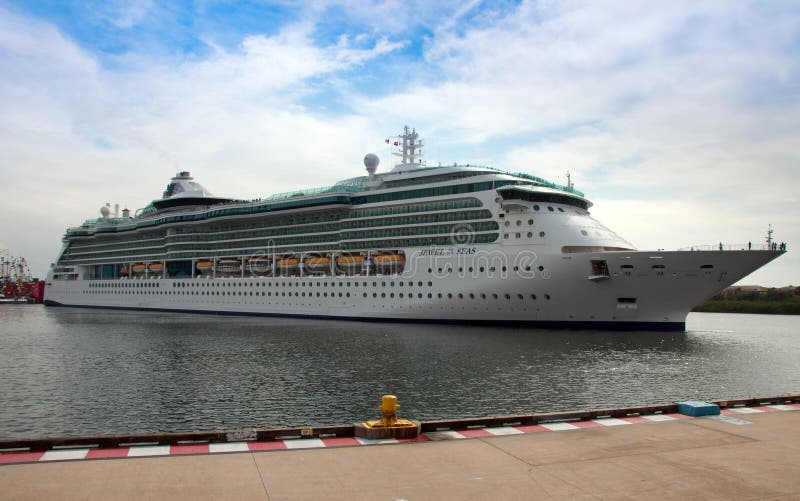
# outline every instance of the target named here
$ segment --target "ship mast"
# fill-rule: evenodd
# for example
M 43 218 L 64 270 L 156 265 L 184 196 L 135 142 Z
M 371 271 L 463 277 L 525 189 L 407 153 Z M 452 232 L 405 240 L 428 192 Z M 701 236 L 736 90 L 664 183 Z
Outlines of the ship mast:
M 405 125 L 403 134 L 396 137 L 395 146 L 401 147 L 401 151 L 391 153 L 394 155 L 402 158 L 401 164 L 396 164 L 394 170 L 399 170 L 409 168 L 415 168 L 423 165 L 422 161 L 423 153 L 421 149 L 423 147 L 423 143 L 415 129 L 410 129 Z

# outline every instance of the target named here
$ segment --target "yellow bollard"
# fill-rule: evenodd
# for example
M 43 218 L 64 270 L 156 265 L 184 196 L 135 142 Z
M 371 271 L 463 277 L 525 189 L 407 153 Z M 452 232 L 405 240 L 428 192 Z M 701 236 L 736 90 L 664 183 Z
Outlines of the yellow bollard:
M 384 395 L 382 398 L 381 412 L 382 410 L 381 426 L 394 426 L 397 422 L 397 411 L 400 407 L 397 403 L 397 397 L 393 395 Z
M 397 411 L 400 407 L 397 403 L 397 397 L 393 395 L 383 395 L 381 406 L 381 419 L 355 424 L 354 432 L 355 436 L 363 438 L 372 439 L 405 438 L 414 438 L 418 436 L 420 429 L 420 422 L 411 420 L 401 419 L 397 418 Z

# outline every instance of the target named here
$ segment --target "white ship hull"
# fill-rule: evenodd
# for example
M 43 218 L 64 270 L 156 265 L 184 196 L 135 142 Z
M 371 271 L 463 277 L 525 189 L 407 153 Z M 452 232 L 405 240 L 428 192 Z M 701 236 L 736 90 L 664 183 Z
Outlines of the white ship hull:
M 552 327 L 667 330 L 684 330 L 686 314 L 695 306 L 780 255 L 780 251 L 677 251 L 663 252 L 633 251 L 538 255 L 509 247 L 489 246 L 447 247 L 426 251 L 415 248 L 406 249 L 406 255 L 413 256 L 402 275 L 295 276 L 216 278 L 156 278 L 121 280 L 62 280 L 49 283 L 45 293 L 47 305 L 202 313 L 302 317 L 378 321 L 510 324 Z M 591 260 L 605 260 L 608 268 L 607 276 L 592 275 Z
M 334 186 L 292 192 L 250 201 L 214 198 L 185 171 L 172 178 L 162 197 L 132 216 L 110 217 L 108 205 L 101 209 L 101 218 L 67 229 L 63 247 L 48 276 L 44 302 L 49 305 L 225 314 L 288 316 L 381 321 L 447 322 L 605 328 L 683 330 L 690 309 L 783 253 L 768 236 L 767 250 L 725 250 L 660 252 L 641 251 L 592 217 L 588 210 L 593 204 L 569 183 L 563 187 L 531 175 L 469 165 L 429 167 L 420 164 L 421 146 L 416 131 L 406 127 L 400 138 L 403 162 L 388 172 L 377 174 L 378 157 L 370 154 L 364 157 L 368 175 L 341 181 Z

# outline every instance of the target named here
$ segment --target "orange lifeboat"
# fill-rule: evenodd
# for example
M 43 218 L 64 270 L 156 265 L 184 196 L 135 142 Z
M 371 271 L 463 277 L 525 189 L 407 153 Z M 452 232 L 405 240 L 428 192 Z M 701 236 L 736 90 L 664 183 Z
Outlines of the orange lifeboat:
M 196 264 L 196 268 L 201 271 L 209 271 L 213 269 L 213 261 L 207 260 L 201 260 L 203 261 L 198 261 Z
M 140 274 L 145 272 L 146 271 L 146 267 L 144 263 L 137 263 L 132 266 L 133 273 Z
M 343 266 L 361 266 L 364 261 L 364 256 L 358 255 L 346 255 L 344 256 L 340 256 L 336 261 L 338 265 Z
M 282 273 L 291 273 L 299 268 L 300 259 L 296 257 L 285 257 L 287 258 L 278 259 L 276 262 L 276 266 L 280 271 Z
M 401 254 L 393 254 L 380 254 L 373 256 L 372 260 L 377 270 L 397 272 L 403 269 L 405 262 L 405 256 Z
M 277 267 L 284 269 L 298 268 L 300 262 L 300 258 L 285 258 L 277 260 Z
M 307 257 L 304 261 L 305 266 L 310 270 L 317 271 L 324 271 L 329 269 L 331 262 L 331 258 L 327 256 L 316 256 L 314 257 Z
M 149 268 L 150 272 L 155 273 L 162 273 L 164 268 L 164 264 L 161 262 L 154 262 L 149 265 Z

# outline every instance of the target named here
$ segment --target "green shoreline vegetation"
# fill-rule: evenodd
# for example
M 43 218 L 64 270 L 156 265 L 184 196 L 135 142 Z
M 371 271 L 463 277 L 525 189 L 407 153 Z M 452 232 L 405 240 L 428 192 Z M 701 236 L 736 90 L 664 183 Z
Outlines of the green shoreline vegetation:
M 695 307 L 692 311 L 697 312 L 740 313 L 795 315 L 800 314 L 800 287 L 773 288 L 755 291 L 744 287 L 731 287 L 723 291 L 709 300 Z

